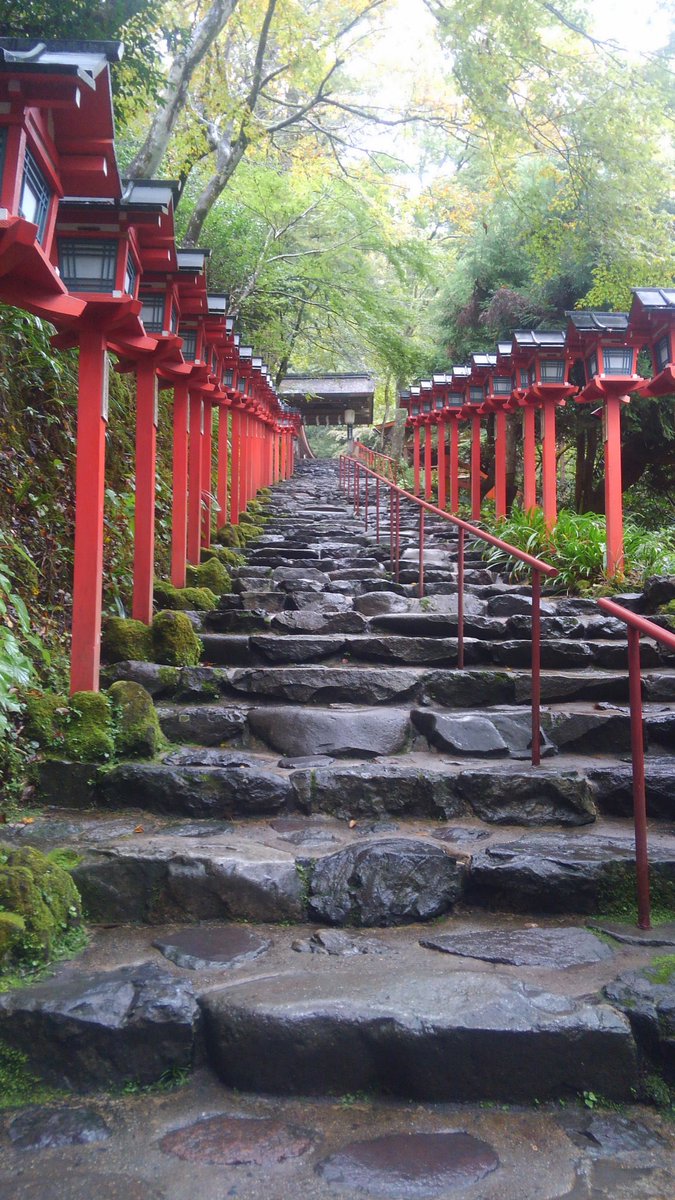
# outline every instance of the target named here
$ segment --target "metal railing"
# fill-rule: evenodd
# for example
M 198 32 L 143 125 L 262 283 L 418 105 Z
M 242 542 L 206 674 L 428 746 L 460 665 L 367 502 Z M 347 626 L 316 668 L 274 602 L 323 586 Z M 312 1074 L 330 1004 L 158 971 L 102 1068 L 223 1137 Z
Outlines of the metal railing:
M 393 458 L 381 452 L 373 450 L 357 440 L 354 444 L 354 456 L 371 469 L 377 470 L 379 474 L 394 483 L 398 482 L 399 463 Z
M 464 625 L 465 535 L 499 548 L 529 567 L 532 573 L 531 690 L 532 733 L 531 738 L 531 761 L 533 766 L 540 766 L 541 754 L 540 712 L 541 708 L 541 578 L 554 578 L 558 571 L 551 565 L 513 546 L 423 499 L 414 495 L 355 458 L 340 455 L 339 466 L 340 486 L 354 505 L 355 516 L 361 516 L 361 482 L 365 484 L 363 509 L 364 525 L 368 529 L 370 508 L 375 507 L 375 540 L 380 544 L 381 507 L 388 488 L 390 563 L 395 582 L 399 582 L 401 554 L 401 500 L 417 505 L 419 525 L 418 595 L 424 597 L 424 565 L 425 517 L 427 512 L 450 522 L 458 531 L 457 570 L 457 668 L 464 669 Z M 371 503 L 369 479 L 374 479 L 374 495 Z
M 640 636 L 644 634 L 675 651 L 675 635 L 643 617 L 608 599 L 598 599 L 597 604 L 603 611 L 625 623 L 627 627 L 628 647 L 629 692 L 633 793 L 633 810 L 635 834 L 638 927 L 647 930 L 651 928 L 645 773 L 642 694 L 640 652 Z

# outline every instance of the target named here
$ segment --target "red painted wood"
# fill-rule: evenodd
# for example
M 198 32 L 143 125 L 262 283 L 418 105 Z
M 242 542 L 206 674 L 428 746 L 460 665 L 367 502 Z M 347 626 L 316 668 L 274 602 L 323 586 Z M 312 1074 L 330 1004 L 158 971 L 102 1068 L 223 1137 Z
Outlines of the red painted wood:
M 228 408 L 220 406 L 218 416 L 218 460 L 217 497 L 218 503 L 216 524 L 219 530 L 227 521 L 228 479 L 228 456 L 229 452 L 228 439 Z
M 450 511 L 456 514 L 459 510 L 459 421 L 455 418 L 450 420 Z
M 604 409 L 605 435 L 605 497 L 607 561 L 606 566 L 606 573 L 609 578 L 623 573 L 624 565 L 621 445 L 621 410 L 625 399 L 619 396 L 607 396 Z
M 536 412 L 534 407 L 528 406 L 523 409 L 523 504 L 524 510 L 528 511 L 537 507 L 536 488 Z
M 481 503 L 481 417 L 475 413 L 471 415 L 472 429 L 471 456 L 471 506 L 472 520 L 480 519 Z
M 153 590 L 154 568 L 156 455 L 156 426 L 155 422 L 157 391 L 155 368 L 152 360 L 142 360 L 138 363 L 136 372 L 137 380 L 135 464 L 136 469 L 135 492 L 133 591 L 132 614 L 134 619 L 150 624 L 153 616 Z
M 201 524 L 202 460 L 202 448 L 203 436 L 202 432 L 203 404 L 201 394 L 191 391 L 189 402 L 190 423 L 189 429 L 188 478 L 188 519 L 187 542 L 187 561 L 193 565 L 198 565 L 200 560 Z
M 83 329 L 80 336 L 77 433 L 73 605 L 70 686 L 71 694 L 78 691 L 99 691 L 99 679 L 102 587 L 104 490 L 105 484 L 105 421 L 102 414 L 102 401 L 105 382 L 105 337 L 96 329 Z
M 231 417 L 231 475 L 230 498 L 230 522 L 235 525 L 239 523 L 239 480 L 241 440 L 241 410 L 233 407 Z
M 172 506 L 171 581 L 175 587 L 184 588 L 186 580 L 187 524 L 188 462 L 188 381 L 179 381 L 174 388 L 173 417 L 173 481 Z
M 413 460 L 414 480 L 413 491 L 416 496 L 420 496 L 420 425 L 415 425 L 413 431 Z
M 212 493 L 213 489 L 212 478 L 212 440 L 213 418 L 213 405 L 209 399 L 204 399 L 204 416 L 203 420 L 204 428 L 202 447 L 202 522 L 201 543 L 204 548 L 210 547 L 211 541 Z
M 556 405 L 555 400 L 546 398 L 543 402 L 542 417 L 543 426 L 542 445 L 542 492 L 544 517 L 548 528 L 552 528 L 557 520 L 557 469 L 556 446 Z
M 442 422 L 436 426 L 436 435 L 438 439 L 438 508 L 445 508 L 446 476 L 447 472 L 445 462 L 445 424 Z
M 495 513 L 497 517 L 506 517 L 506 414 L 502 407 L 495 412 Z

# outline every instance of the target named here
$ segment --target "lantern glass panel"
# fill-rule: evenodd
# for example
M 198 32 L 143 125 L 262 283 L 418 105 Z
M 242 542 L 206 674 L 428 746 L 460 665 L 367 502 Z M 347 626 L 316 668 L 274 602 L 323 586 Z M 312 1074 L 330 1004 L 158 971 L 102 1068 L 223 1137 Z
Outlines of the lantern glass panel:
M 178 326 L 178 313 L 175 304 L 171 304 L 170 328 L 170 332 L 174 334 L 176 333 Z
M 462 407 L 464 402 L 464 396 L 460 393 L 450 393 L 448 397 L 448 404 L 452 407 Z
M 592 380 L 598 373 L 598 362 L 597 355 L 594 351 L 586 360 L 586 373 L 588 381 Z
M 435 401 L 435 407 L 436 411 L 441 411 L 444 406 L 444 399 L 441 397 L 437 397 Z
M 431 413 L 431 400 L 424 400 L 423 405 L 423 413 Z
M 633 352 L 631 348 L 627 347 L 603 347 L 603 362 L 604 374 L 609 375 L 631 375 L 633 363 Z
M 495 376 L 493 379 L 493 394 L 498 395 L 510 395 L 512 390 L 512 382 L 510 376 Z
M 470 386 L 470 401 L 473 403 L 482 403 L 484 397 L 482 388 L 477 386 Z
M 233 369 L 226 369 L 224 374 L 223 382 L 225 387 L 232 387 L 234 374 Z
M 136 282 L 138 275 L 138 268 L 130 250 L 129 249 L 127 256 L 127 263 L 125 272 L 124 289 L 124 293 L 133 297 L 135 294 Z
M 68 289 L 75 292 L 110 293 L 114 290 L 119 242 L 115 239 L 61 238 L 58 241 L 59 265 L 61 278 Z
M 3 179 L 7 140 L 7 128 L 3 126 L 4 127 L 0 127 L 0 188 L 1 188 Z
M 531 385 L 532 380 L 530 370 L 526 368 L 520 368 L 518 373 L 519 385 L 520 388 L 526 388 Z
M 42 244 L 46 228 L 51 193 L 44 176 L 30 150 L 26 148 L 20 200 L 19 205 L 19 215 L 37 226 L 37 241 Z
M 549 384 L 563 383 L 565 376 L 565 361 L 561 359 L 542 359 L 540 365 L 540 378 L 542 383 Z
M 412 402 L 411 407 L 411 416 L 418 416 L 420 412 L 420 407 L 419 402 Z
M 142 305 L 140 317 L 145 329 L 149 333 L 161 333 L 163 328 L 164 308 L 164 296 L 160 294 L 140 294 L 139 299 Z
M 670 353 L 669 336 L 666 334 L 657 341 L 654 347 L 654 358 L 655 370 L 657 373 L 663 371 L 670 361 Z
M 185 361 L 194 361 L 196 357 L 196 353 L 197 331 L 193 329 L 187 329 L 181 328 L 178 335 L 183 339 L 182 353 Z

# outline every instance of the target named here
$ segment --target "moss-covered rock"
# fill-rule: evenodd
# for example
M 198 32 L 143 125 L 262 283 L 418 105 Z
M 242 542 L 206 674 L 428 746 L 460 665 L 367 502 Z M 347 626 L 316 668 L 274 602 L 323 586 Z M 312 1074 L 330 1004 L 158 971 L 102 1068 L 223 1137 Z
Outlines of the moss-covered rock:
M 13 957 L 34 960 L 47 960 L 51 955 L 66 932 L 81 921 L 81 909 L 79 893 L 68 871 L 34 848 L 25 846 L 18 849 L 0 844 L 0 907 L 3 917 L 14 917 L 14 921 L 4 921 L 7 950 Z
M 206 588 L 218 596 L 232 591 L 232 582 L 229 573 L 224 565 L 216 558 L 210 558 L 206 561 L 201 563 L 197 566 L 187 566 L 187 582 L 189 586 L 196 588 Z
M 102 693 L 80 692 L 74 694 L 70 700 L 64 731 L 63 751 L 66 758 L 81 762 L 101 762 L 111 759 L 114 755 L 114 744 L 111 706 L 107 696 Z
M 102 656 L 107 663 L 125 662 L 129 660 L 142 661 L 150 661 L 152 654 L 152 641 L 150 628 L 141 621 L 110 616 L 106 621 L 102 635 Z
M 159 608 L 163 610 L 186 611 L 213 611 L 217 606 L 217 596 L 209 589 L 205 587 L 198 587 L 176 588 L 170 583 L 163 582 L 154 584 L 154 598 Z
M 249 524 L 244 524 L 242 527 L 242 535 L 246 543 L 263 535 L 264 529 L 261 525 Z
M 221 527 L 214 536 L 214 542 L 219 545 L 232 548 L 240 547 L 243 543 L 239 528 L 239 526 L 228 524 Z
M 62 746 L 64 738 L 64 728 L 68 710 L 68 698 L 62 694 L 31 692 L 24 696 L 25 707 L 24 732 L 28 739 L 37 742 L 43 750 L 53 750 Z
M 113 684 L 108 691 L 115 721 L 115 747 L 118 756 L 126 758 L 151 758 L 156 755 L 163 742 L 156 710 L 151 696 L 142 685 L 131 681 L 120 680 Z
M 7 960 L 11 953 L 15 950 L 25 934 L 26 928 L 24 919 L 19 914 L 8 912 L 0 912 L 0 965 Z
M 243 565 L 246 561 L 245 557 L 229 547 L 217 546 L 212 546 L 201 550 L 202 563 L 212 558 L 215 558 L 228 568 L 235 568 Z
M 193 666 L 199 663 L 202 650 L 202 643 L 195 633 L 189 618 L 184 613 L 177 611 L 166 611 L 156 614 L 152 625 L 153 653 L 155 662 L 171 666 Z

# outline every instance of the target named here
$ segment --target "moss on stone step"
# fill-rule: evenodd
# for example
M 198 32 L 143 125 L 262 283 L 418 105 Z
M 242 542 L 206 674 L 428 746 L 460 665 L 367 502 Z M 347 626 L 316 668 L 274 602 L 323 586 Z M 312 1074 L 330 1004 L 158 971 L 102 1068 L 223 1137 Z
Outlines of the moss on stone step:
M 183 612 L 165 611 L 155 615 L 152 626 L 152 641 L 154 661 L 161 664 L 171 666 L 194 666 L 199 663 L 202 651 L 202 643 L 195 633 L 189 618 Z
M 68 871 L 41 852 L 31 847 L 24 846 L 17 849 L 7 845 L 0 845 L 0 914 L 3 918 L 4 956 L 33 962 L 48 960 L 66 932 L 81 922 L 81 909 L 79 893 Z
M 187 566 L 187 582 L 189 587 L 204 589 L 209 589 L 216 596 L 232 592 L 232 582 L 229 573 L 224 565 L 216 558 L 212 557 L 196 566 Z
M 152 640 L 150 628 L 141 621 L 118 617 L 109 617 L 105 623 L 102 635 L 102 655 L 107 664 L 127 661 L 149 661 L 152 653 Z
M 217 607 L 218 599 L 216 594 L 207 587 L 195 587 L 177 588 L 166 582 L 156 582 L 154 586 L 154 599 L 160 609 L 178 611 L 212 611 Z
M 112 709 L 107 695 L 103 693 L 79 692 L 71 696 L 64 730 L 63 751 L 66 758 L 81 762 L 99 762 L 109 760 L 114 756 L 115 748 L 113 732 Z
M 163 743 L 161 731 L 156 710 L 150 695 L 142 685 L 131 681 L 120 680 L 113 684 L 107 692 L 112 706 L 115 722 L 115 747 L 118 756 L 125 758 L 151 758 L 155 756 Z

